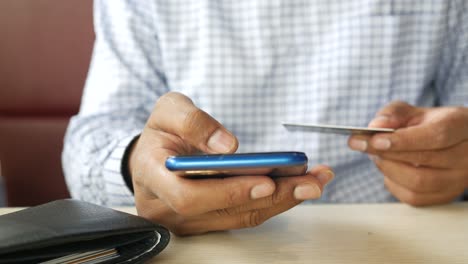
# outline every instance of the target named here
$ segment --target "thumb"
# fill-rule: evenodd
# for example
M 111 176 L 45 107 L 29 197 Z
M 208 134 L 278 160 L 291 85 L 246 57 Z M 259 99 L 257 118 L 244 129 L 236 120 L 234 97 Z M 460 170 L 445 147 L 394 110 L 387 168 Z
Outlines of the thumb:
M 418 123 L 417 119 L 422 113 L 421 109 L 401 101 L 395 101 L 390 103 L 381 109 L 377 112 L 374 119 L 369 123 L 368 127 L 391 128 L 398 128 L 410 126 Z
M 159 98 L 154 110 L 149 120 L 149 124 L 150 128 L 172 134 L 177 136 L 192 146 L 206 153 L 231 153 L 235 152 L 238 146 L 238 142 L 235 136 L 211 116 L 202 110 L 196 107 L 190 99 L 181 93 L 174 92 L 170 92 Z

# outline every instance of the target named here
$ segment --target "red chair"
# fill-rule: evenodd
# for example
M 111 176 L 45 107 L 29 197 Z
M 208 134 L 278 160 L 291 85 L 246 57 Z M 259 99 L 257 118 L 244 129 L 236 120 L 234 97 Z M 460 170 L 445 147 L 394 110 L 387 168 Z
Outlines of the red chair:
M 12 206 L 31 206 L 57 199 L 69 197 L 62 171 L 60 160 L 64 133 L 70 117 L 78 111 L 81 95 L 89 64 L 94 38 L 92 23 L 92 0 L 1 0 L 0 5 L 0 151 L 1 174 L 5 182 L 7 205 Z

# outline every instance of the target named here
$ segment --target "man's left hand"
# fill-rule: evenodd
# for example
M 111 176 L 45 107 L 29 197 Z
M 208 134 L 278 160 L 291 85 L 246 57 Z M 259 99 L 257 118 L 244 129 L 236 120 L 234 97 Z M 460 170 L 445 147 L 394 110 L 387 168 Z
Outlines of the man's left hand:
M 351 149 L 368 153 L 370 157 L 384 175 L 384 181 L 387 188 L 393 195 L 403 202 L 416 206 L 421 206 L 446 203 L 450 202 L 462 194 L 468 186 L 468 107 L 439 107 L 429 108 L 415 107 L 403 102 L 393 102 L 379 111 L 374 119 L 370 122 L 369 127 L 396 128 L 395 133 L 379 133 L 372 136 L 354 135 L 349 138 L 348 144 Z

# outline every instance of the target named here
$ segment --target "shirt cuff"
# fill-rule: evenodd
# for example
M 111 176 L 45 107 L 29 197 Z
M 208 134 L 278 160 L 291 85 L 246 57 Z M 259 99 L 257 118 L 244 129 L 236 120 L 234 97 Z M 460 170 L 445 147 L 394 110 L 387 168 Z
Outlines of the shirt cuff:
M 128 172 L 128 157 L 131 146 L 139 136 L 140 131 L 132 133 L 131 134 L 120 139 L 112 151 L 104 166 L 105 167 L 103 175 L 107 192 L 112 196 L 113 201 L 118 201 L 120 202 L 115 204 L 129 204 L 133 202 L 133 188 L 131 178 Z M 127 175 L 125 177 L 124 170 Z

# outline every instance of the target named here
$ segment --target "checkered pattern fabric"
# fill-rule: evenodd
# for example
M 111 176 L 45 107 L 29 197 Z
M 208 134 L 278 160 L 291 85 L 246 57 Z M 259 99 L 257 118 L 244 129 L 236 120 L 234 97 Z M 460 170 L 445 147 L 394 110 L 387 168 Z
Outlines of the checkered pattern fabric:
M 332 165 L 337 177 L 326 189 L 320 202 L 386 202 L 395 200 L 385 188 L 382 175 L 365 154 L 348 150 L 346 137 L 302 132 L 290 132 L 281 126 L 282 121 L 293 121 L 360 126 L 366 126 L 380 108 L 394 100 L 402 100 L 417 106 L 468 105 L 468 1 L 460 0 L 314 0 L 235 0 L 96 0 L 95 5 L 96 42 L 80 112 L 72 120 L 66 136 L 63 162 L 68 184 L 74 197 L 106 205 L 133 204 L 133 197 L 124 183 L 120 170 L 123 153 L 130 140 L 141 131 L 158 97 L 169 91 L 179 91 L 192 98 L 196 105 L 215 117 L 240 139 L 240 152 L 273 151 L 305 151 L 310 159 L 310 166 L 320 163 Z

